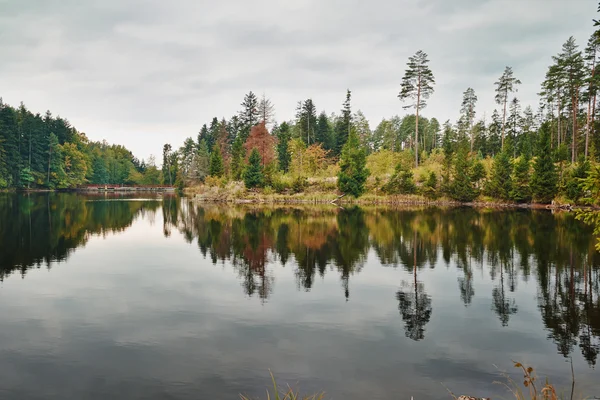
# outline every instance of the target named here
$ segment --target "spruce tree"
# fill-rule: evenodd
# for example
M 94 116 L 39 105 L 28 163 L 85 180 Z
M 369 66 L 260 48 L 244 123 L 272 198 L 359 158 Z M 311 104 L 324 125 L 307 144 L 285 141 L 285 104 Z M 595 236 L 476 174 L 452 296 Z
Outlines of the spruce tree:
M 231 155 L 231 172 L 233 180 L 237 180 L 241 178 L 243 172 L 244 164 L 245 153 L 244 144 L 240 135 L 234 141 L 232 146 Z
M 414 182 L 413 175 L 412 171 L 408 168 L 405 168 L 402 163 L 398 163 L 395 168 L 395 172 L 390 179 L 390 180 L 383 188 L 383 192 L 390 194 L 413 194 L 417 192 L 417 188 Z
M 520 203 L 530 202 L 532 196 L 530 182 L 530 158 L 524 153 L 514 165 L 514 173 L 512 181 L 512 188 L 510 192 L 510 198 L 514 201 Z
M 279 165 L 280 170 L 286 173 L 289 171 L 291 160 L 291 155 L 289 149 L 289 141 L 291 138 L 291 134 L 289 125 L 284 121 L 278 128 L 276 134 L 278 140 L 277 147 L 277 153 Z
M 264 178 L 263 167 L 261 163 L 261 157 L 259 151 L 255 148 L 253 148 L 250 155 L 249 159 L 249 163 L 244 172 L 244 177 L 243 175 L 245 186 L 248 188 L 254 188 L 263 186 Z
M 363 194 L 365 190 L 365 184 L 370 172 L 366 167 L 366 151 L 361 147 L 359 139 L 355 132 L 350 132 L 348 139 L 343 148 L 340 159 L 340 171 L 338 174 L 338 187 L 341 192 L 352 195 L 357 198 Z
M 461 145 L 456 153 L 454 158 L 453 175 L 453 180 L 449 192 L 450 197 L 458 201 L 465 202 L 470 202 L 477 198 L 479 194 L 472 182 L 472 163 L 469 158 L 467 146 Z
M 512 170 L 511 159 L 506 149 L 496 156 L 493 161 L 491 173 L 487 188 L 487 194 L 492 197 L 504 200 L 510 200 L 510 193 L 512 189 L 512 178 L 511 180 Z
M 333 134 L 330 122 L 328 117 L 325 112 L 321 112 L 318 117 L 317 122 L 315 133 L 315 137 L 316 143 L 321 143 L 325 150 L 332 150 L 333 148 L 332 138 Z
M 550 127 L 548 122 L 545 122 L 540 129 L 540 136 L 537 151 L 537 157 L 534 163 L 531 185 L 533 200 L 542 203 L 548 203 L 552 201 L 556 194 L 557 188 L 557 175 L 551 153 L 550 136 Z
M 215 145 L 211 154 L 210 159 L 209 171 L 209 175 L 215 177 L 222 177 L 224 173 L 224 168 L 223 159 L 219 145 Z
M 426 106 L 426 100 L 430 97 L 434 90 L 435 79 L 431 70 L 428 65 L 429 61 L 427 54 L 420 49 L 414 56 L 409 57 L 406 70 L 401 85 L 401 90 L 398 96 L 401 101 L 412 100 L 412 103 L 403 108 L 415 108 L 416 113 L 415 136 L 414 140 L 415 166 L 418 167 L 418 157 L 419 151 L 418 146 L 419 140 L 418 136 L 419 126 L 419 111 Z
M 351 103 L 351 92 L 348 88 L 346 95 L 346 98 L 343 104 L 343 107 L 341 111 L 341 116 L 336 120 L 335 129 L 335 138 L 336 142 L 335 149 L 335 154 L 340 155 L 344 146 L 348 139 L 351 129 L 352 120 Z

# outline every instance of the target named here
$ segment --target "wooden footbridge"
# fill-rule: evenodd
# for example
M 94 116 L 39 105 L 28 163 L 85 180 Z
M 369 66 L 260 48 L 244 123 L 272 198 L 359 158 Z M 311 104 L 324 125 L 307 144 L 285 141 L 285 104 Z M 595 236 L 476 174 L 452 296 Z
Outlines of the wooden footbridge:
M 164 185 L 126 185 L 104 184 L 97 184 L 93 185 L 82 185 L 77 188 L 78 191 L 95 192 L 134 192 L 141 191 L 164 192 L 174 192 L 175 190 L 174 186 Z

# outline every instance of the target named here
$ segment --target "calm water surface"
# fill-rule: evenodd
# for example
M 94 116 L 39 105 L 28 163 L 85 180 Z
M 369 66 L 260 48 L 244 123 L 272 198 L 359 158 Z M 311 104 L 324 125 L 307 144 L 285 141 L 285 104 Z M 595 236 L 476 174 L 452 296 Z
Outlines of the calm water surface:
M 568 391 L 572 358 L 579 390 L 589 396 L 600 395 L 598 356 L 600 349 L 600 263 L 591 229 L 568 215 L 537 211 L 479 211 L 471 209 L 417 209 L 306 207 L 224 207 L 200 205 L 173 196 L 142 198 L 56 194 L 22 195 L 0 194 L 0 399 L 238 399 L 238 394 L 263 395 L 271 369 L 282 383 L 299 384 L 306 391 L 326 390 L 331 399 L 449 399 L 445 386 L 455 392 L 509 398 L 503 387 L 493 383 L 504 368 L 520 379 L 511 366 L 511 359 L 529 363 Z

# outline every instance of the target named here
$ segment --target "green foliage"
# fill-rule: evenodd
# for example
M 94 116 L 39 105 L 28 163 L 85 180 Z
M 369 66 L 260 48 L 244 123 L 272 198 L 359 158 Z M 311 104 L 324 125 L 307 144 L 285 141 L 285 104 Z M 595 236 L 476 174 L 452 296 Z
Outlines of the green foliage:
M 305 191 L 305 190 L 308 186 L 308 179 L 304 176 L 297 176 L 293 181 L 291 187 L 293 192 L 296 193 L 300 193 Z
M 410 169 L 403 167 L 402 163 L 398 163 L 396 167 L 395 172 L 389 181 L 382 189 L 385 193 L 392 194 L 412 194 L 416 193 L 417 189 L 413 177 L 413 173 Z
M 336 120 L 335 125 L 335 138 L 336 142 L 334 152 L 335 155 L 339 155 L 341 154 L 346 143 L 348 141 L 351 130 L 352 121 L 351 102 L 351 91 L 347 89 L 346 97 L 341 112 L 341 116 Z
M 514 201 L 519 203 L 530 202 L 532 197 L 530 182 L 530 159 L 524 154 L 514 165 L 514 170 L 512 182 L 512 188 L 510 192 L 510 198 Z
M 422 190 L 423 195 L 431 199 L 436 199 L 438 196 L 438 190 L 437 188 L 438 182 L 436 174 L 432 171 L 423 185 Z
M 489 181 L 486 190 L 487 194 L 492 197 L 504 200 L 508 200 L 512 197 L 510 195 L 512 188 L 512 179 L 511 177 L 513 168 L 511 164 L 511 159 L 506 149 L 495 157 L 493 163 Z
M 479 192 L 473 184 L 472 173 L 472 161 L 469 159 L 468 150 L 465 146 L 460 146 L 454 157 L 453 174 L 453 181 L 449 188 L 449 196 L 455 200 L 463 202 L 470 202 L 479 196 Z
M 209 175 L 215 177 L 222 177 L 224 174 L 224 165 L 223 158 L 221 152 L 220 146 L 215 145 L 211 154 L 210 158 L 209 171 Z
M 584 195 L 583 182 L 588 175 L 590 171 L 590 163 L 582 158 L 575 167 L 572 171 L 566 183 L 566 194 L 569 199 L 577 203 L 578 203 Z
M 557 191 L 557 176 L 551 154 L 550 137 L 550 128 L 548 123 L 544 123 L 540 130 L 540 136 L 537 151 L 537 157 L 534 163 L 534 169 L 531 180 L 531 185 L 533 200 L 542 203 L 550 203 L 555 196 Z
M 278 139 L 277 148 L 277 154 L 279 165 L 280 170 L 286 173 L 289 171 L 291 160 L 291 155 L 289 149 L 289 142 L 291 138 L 291 133 L 290 126 L 284 121 L 279 127 L 276 133 Z
M 249 159 L 249 163 L 245 170 L 243 175 L 244 181 L 246 188 L 253 188 L 262 187 L 264 183 L 264 179 L 263 168 L 261 164 L 261 158 L 260 154 L 255 147 L 251 152 Z
M 239 180 L 242 175 L 244 167 L 245 150 L 241 135 L 238 136 L 233 143 L 231 154 L 231 176 L 233 180 Z
M 366 151 L 361 147 L 360 142 L 355 132 L 351 132 L 346 143 L 343 147 L 340 160 L 340 171 L 338 175 L 338 188 L 341 192 L 349 194 L 355 197 L 359 197 L 364 193 L 366 181 L 369 175 L 369 171 L 366 167 Z

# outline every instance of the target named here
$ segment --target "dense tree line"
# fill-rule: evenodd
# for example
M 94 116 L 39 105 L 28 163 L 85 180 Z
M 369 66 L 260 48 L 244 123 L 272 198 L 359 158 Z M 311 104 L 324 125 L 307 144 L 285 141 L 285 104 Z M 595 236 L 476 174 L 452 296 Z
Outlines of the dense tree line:
M 473 87 L 465 88 L 462 102 L 457 107 L 459 119 L 441 124 L 437 119 L 422 116 L 427 100 L 434 94 L 435 76 L 429 65 L 429 56 L 420 50 L 409 58 L 398 96 L 405 108 L 414 109 L 415 113 L 382 120 L 373 128 L 360 110 L 352 111 L 352 93 L 348 89 L 339 113 L 320 112 L 312 98 L 298 101 L 294 120 L 276 124 L 274 106 L 264 94 L 260 100 L 252 91 L 243 98 L 240 112 L 229 119 L 217 118 L 202 126 L 196 139 L 189 138 L 178 151 L 169 150 L 164 158 L 163 179 L 176 176 L 181 186 L 202 181 L 211 176 L 210 184 L 222 185 L 229 180 L 244 179 L 248 188 L 265 187 L 282 193 L 305 190 L 307 177 L 337 177 L 337 187 L 341 192 L 358 196 L 364 193 L 412 194 L 419 193 L 432 198 L 444 196 L 461 201 L 472 201 L 483 195 L 504 201 L 527 202 L 533 201 L 548 202 L 558 197 L 575 203 L 588 197 L 582 183 L 599 160 L 595 149 L 600 147 L 597 99 L 600 78 L 596 70 L 600 47 L 600 29 L 593 33 L 584 49 L 580 49 L 573 37 L 568 38 L 552 62 L 541 84 L 539 107 L 523 106 L 516 95 L 521 81 L 511 67 L 506 66 L 494 84 L 498 109 L 491 111 L 491 118 L 477 118 L 477 94 Z M 395 171 L 370 171 L 366 166 L 383 160 L 396 166 Z M 414 161 L 413 167 L 407 162 L 411 156 Z M 344 149 L 351 140 L 352 148 Z M 260 169 L 255 161 L 260 158 Z
M 48 111 L 43 115 L 31 113 L 22 103 L 17 109 L 0 100 L 0 188 L 39 189 L 61 189 L 74 187 L 85 183 L 100 184 L 159 184 L 162 179 L 154 161 L 150 160 L 146 163 L 135 158 L 131 152 L 122 146 L 110 145 L 105 142 L 90 142 L 84 133 L 77 131 L 66 119 L 54 116 Z

